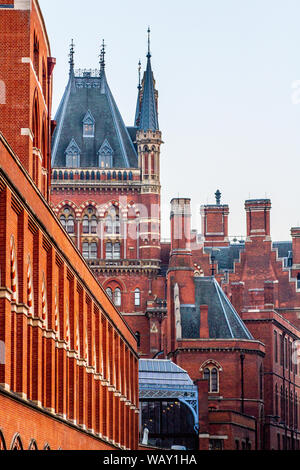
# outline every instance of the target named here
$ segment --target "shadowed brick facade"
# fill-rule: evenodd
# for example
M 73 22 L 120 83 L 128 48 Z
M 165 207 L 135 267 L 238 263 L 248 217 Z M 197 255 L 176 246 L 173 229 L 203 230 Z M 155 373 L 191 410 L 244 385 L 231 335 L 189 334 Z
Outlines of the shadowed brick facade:
M 96 279 L 49 206 L 49 179 L 50 163 L 52 70 L 55 62 L 51 57 L 46 30 L 38 4 L 35 0 L 8 2 L 0 2 L 1 46 L 1 76 L 6 88 L 6 103 L 0 106 L 1 127 L 0 144 L 0 243 L 1 247 L 0 266 L 0 340 L 3 345 L 0 364 L 0 448 L 15 449 L 25 448 L 54 449 L 135 449 L 138 444 L 138 362 L 135 337 Z

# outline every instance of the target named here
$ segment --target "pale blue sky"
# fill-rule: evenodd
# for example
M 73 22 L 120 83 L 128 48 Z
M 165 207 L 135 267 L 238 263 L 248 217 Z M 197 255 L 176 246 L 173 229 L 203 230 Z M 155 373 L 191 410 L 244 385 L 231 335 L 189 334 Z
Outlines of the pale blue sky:
M 147 42 L 147 26 L 152 28 L 152 64 L 159 93 L 159 117 L 164 143 L 161 158 L 163 218 L 163 234 L 167 236 L 169 221 L 168 213 L 170 198 L 179 196 L 192 197 L 193 215 L 193 227 L 200 229 L 199 208 L 202 203 L 214 203 L 214 192 L 218 187 L 223 195 L 222 201 L 230 206 L 229 227 L 230 235 L 245 234 L 244 199 L 270 197 L 273 203 L 271 226 L 273 239 L 281 240 L 290 238 L 290 226 L 300 225 L 299 193 L 300 121 L 300 104 L 292 104 L 292 83 L 300 79 L 300 0 L 169 0 L 153 0 L 149 2 L 134 0 L 111 0 L 106 2 L 97 0 L 40 0 L 52 48 L 52 55 L 57 58 L 54 86 L 54 114 L 64 90 L 68 74 L 68 54 L 70 39 L 74 38 L 76 46 L 75 67 L 97 68 L 100 43 L 104 37 L 107 47 L 106 65 L 109 83 L 126 125 L 133 125 L 137 93 L 137 62 L 141 58 L 144 67 Z

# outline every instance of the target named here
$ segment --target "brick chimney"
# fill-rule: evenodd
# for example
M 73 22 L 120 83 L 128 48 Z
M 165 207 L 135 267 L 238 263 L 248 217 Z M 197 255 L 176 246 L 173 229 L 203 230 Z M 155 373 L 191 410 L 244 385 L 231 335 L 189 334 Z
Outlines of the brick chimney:
M 228 205 L 221 205 L 220 202 L 221 198 L 221 194 L 219 190 L 215 194 L 216 200 L 216 204 L 206 205 L 201 206 L 202 226 L 202 233 L 204 237 L 204 246 L 229 246 L 228 231 L 228 219 L 229 209 Z
M 271 203 L 270 199 L 256 199 L 252 200 L 245 200 L 245 207 L 247 219 L 247 241 L 263 237 L 264 241 L 270 241 L 270 215 Z
M 295 227 L 291 228 L 292 243 L 293 261 L 293 268 L 294 266 L 297 270 L 297 264 L 300 268 L 300 227 Z
M 182 198 L 171 199 L 171 213 L 170 217 L 171 223 L 171 253 L 178 252 L 191 252 L 191 214 L 190 199 Z

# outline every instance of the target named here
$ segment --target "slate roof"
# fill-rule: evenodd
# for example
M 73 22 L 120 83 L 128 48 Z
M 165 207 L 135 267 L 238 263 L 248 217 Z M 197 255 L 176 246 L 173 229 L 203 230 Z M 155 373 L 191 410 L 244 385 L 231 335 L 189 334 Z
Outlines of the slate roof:
M 213 256 L 215 256 L 215 261 L 217 262 L 219 270 L 233 270 L 235 261 L 239 261 L 240 252 L 243 250 L 245 246 L 244 243 L 239 243 L 235 244 L 232 244 L 226 247 L 220 247 L 214 248 L 206 247 L 204 250 L 205 253 L 209 253 L 213 252 Z
M 196 305 L 181 305 L 180 312 L 181 310 L 182 338 L 199 338 L 200 318 L 200 305 L 208 305 L 208 315 L 209 337 L 219 339 L 253 339 L 251 334 L 232 305 L 214 277 L 194 277 L 195 289 L 195 293 Z
M 135 124 L 139 130 L 143 130 L 146 131 L 150 130 L 154 131 L 159 130 L 158 115 L 155 96 L 154 79 L 151 64 L 151 55 L 148 51 L 147 58 L 147 67 L 144 75 L 143 82 L 143 95 L 141 103 L 139 103 L 139 95 L 138 98 L 137 107 L 136 111 Z M 139 88 L 139 93 L 140 95 L 140 86 Z
M 113 168 L 138 168 L 138 162 L 137 152 L 131 137 L 135 137 L 134 131 L 128 132 L 109 87 L 106 76 L 105 71 L 101 69 L 101 73 L 97 71 L 71 72 L 67 86 L 55 118 L 57 124 L 52 141 L 52 167 L 66 167 L 66 161 L 65 152 L 71 140 L 75 140 L 80 149 L 80 167 L 99 167 L 98 151 L 106 139 L 113 150 Z M 87 114 L 92 116 L 95 121 L 95 129 L 94 138 L 88 137 L 83 137 L 83 121 Z
M 273 249 L 277 249 L 278 251 L 278 257 L 281 258 L 287 258 L 290 251 L 292 254 L 292 243 L 291 241 L 285 242 L 287 241 L 280 241 L 278 242 L 273 242 L 272 245 Z

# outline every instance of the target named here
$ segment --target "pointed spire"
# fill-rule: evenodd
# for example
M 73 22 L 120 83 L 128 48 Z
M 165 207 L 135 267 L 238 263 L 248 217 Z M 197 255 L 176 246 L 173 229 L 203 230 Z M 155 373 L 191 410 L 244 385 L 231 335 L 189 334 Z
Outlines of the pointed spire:
M 74 54 L 75 52 L 74 47 L 74 43 L 73 39 L 71 40 L 69 56 L 70 74 L 74 73 Z
M 150 26 L 148 26 L 148 31 L 147 29 L 148 37 L 148 49 L 147 58 L 150 59 L 151 57 L 150 47 L 151 41 L 151 33 Z
M 106 46 L 103 38 L 102 42 L 100 54 L 100 71 L 103 72 L 104 72 L 105 68 L 105 56 L 106 52 L 105 50 Z
M 140 130 L 146 131 L 150 130 L 154 131 L 159 130 L 158 117 L 153 74 L 151 66 L 150 38 L 150 27 L 148 27 L 148 42 L 147 63 L 147 68 L 145 74 L 144 74 L 142 90 L 139 90 L 139 93 L 142 92 L 142 99 L 140 105 L 140 113 L 136 113 L 136 124 Z

